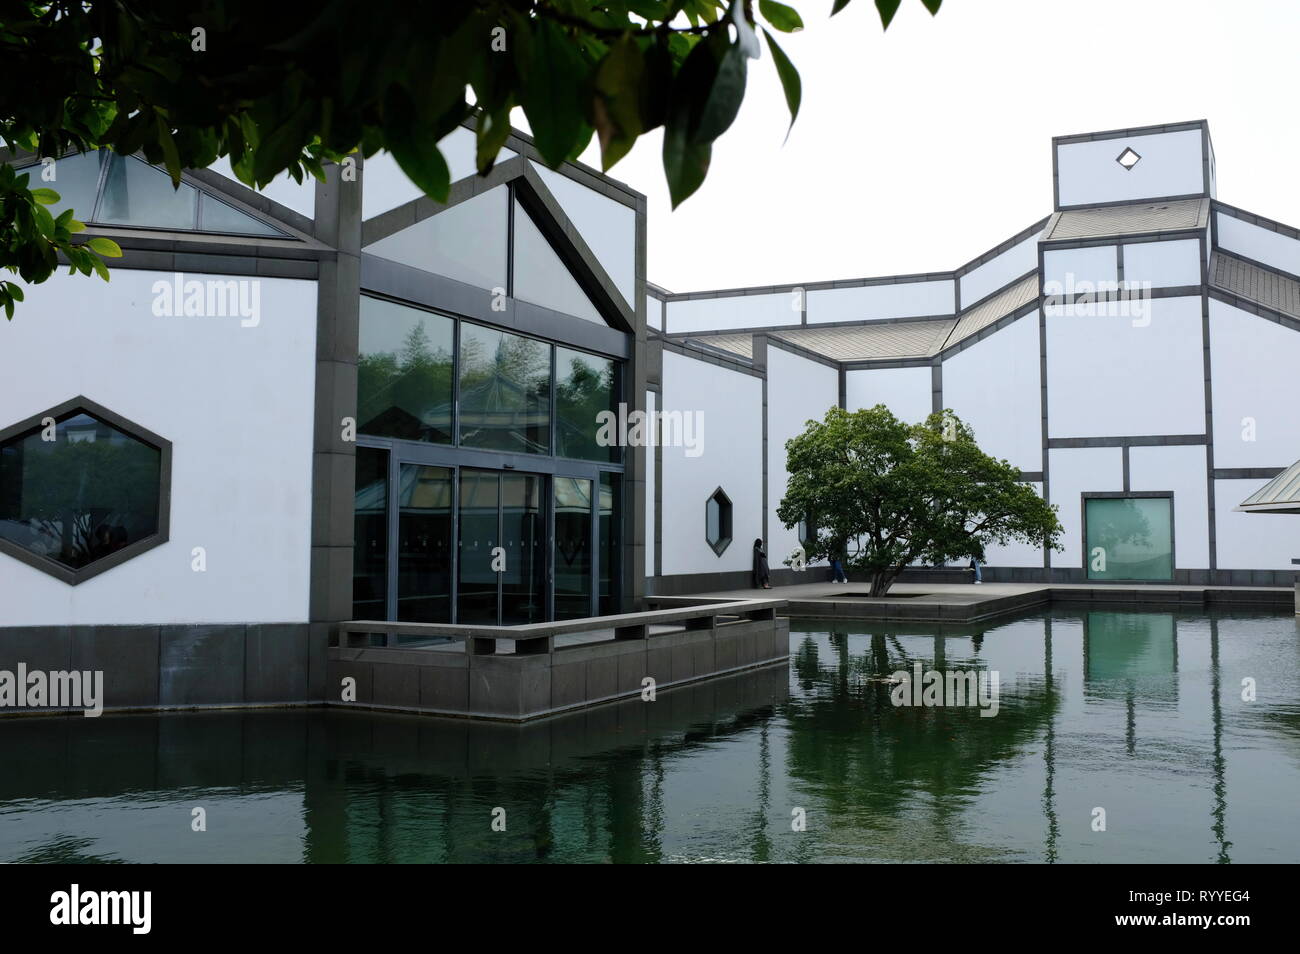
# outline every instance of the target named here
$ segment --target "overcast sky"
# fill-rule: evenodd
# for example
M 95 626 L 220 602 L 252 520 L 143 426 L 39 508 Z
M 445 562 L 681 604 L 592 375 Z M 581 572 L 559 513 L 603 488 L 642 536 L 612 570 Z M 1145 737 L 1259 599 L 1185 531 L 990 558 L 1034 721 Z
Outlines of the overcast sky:
M 648 135 L 609 173 L 649 196 L 649 279 L 673 292 L 954 269 L 1051 212 L 1051 139 L 1057 135 L 1208 118 L 1217 160 L 1218 199 L 1300 227 L 1300 125 L 1296 103 L 1300 2 L 1285 0 L 948 0 L 933 19 L 918 0 L 906 0 L 890 30 L 883 33 L 872 0 L 857 0 L 832 20 L 829 0 L 789 0 L 801 11 L 807 29 L 780 40 L 803 78 L 803 107 L 788 142 L 782 143 L 789 116 L 768 53 L 752 66 L 741 116 L 715 147 L 710 174 L 699 192 L 671 212 L 660 162 L 661 134 Z M 594 149 L 583 160 L 599 168 Z

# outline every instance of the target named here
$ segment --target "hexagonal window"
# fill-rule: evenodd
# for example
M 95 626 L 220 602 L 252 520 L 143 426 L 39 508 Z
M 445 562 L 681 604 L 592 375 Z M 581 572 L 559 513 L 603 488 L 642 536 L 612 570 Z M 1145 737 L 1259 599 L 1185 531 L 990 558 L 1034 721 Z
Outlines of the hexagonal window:
M 730 544 L 732 537 L 732 503 L 720 486 L 706 501 L 706 540 L 715 553 L 720 556 Z
M 171 443 L 84 398 L 78 398 L 0 431 L 0 551 L 74 586 L 168 540 Z

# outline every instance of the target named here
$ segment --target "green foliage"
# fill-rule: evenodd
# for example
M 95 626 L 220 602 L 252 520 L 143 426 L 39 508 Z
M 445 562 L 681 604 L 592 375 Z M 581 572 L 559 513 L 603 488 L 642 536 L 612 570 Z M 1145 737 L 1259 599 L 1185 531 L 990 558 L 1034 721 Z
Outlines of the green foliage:
M 260 188 L 285 171 L 296 181 L 323 176 L 323 163 L 388 149 L 411 180 L 437 201 L 447 198 L 451 174 L 436 144 L 463 121 L 477 119 L 479 173 L 489 171 L 508 134 L 511 109 L 522 107 L 541 155 L 552 168 L 577 156 L 596 135 L 608 170 L 647 132 L 664 127 L 663 163 L 674 207 L 697 190 L 707 174 L 713 142 L 731 126 L 743 98 L 749 60 L 762 56 L 756 28 L 761 25 L 794 122 L 801 100 L 800 76 L 771 34 L 802 29 L 803 19 L 792 6 L 771 0 L 571 0 L 446 0 L 422 5 L 403 0 L 371 0 L 363 6 L 338 0 L 309 7 L 252 0 L 207 0 L 187 5 L 165 0 L 6 2 L 0 21 L 0 88 L 14 93 L 0 109 L 0 143 L 48 158 L 105 147 L 125 156 L 140 151 L 179 183 L 183 168 L 204 168 L 225 155 L 239 180 Z M 47 199 L 11 179 L 0 184 L 0 266 L 35 284 L 49 278 L 61 253 L 76 272 L 108 274 L 100 256 L 72 243 L 39 206 Z M 0 282 L 0 303 L 12 317 L 16 284 Z M 902 0 L 875 0 L 886 27 Z M 933 14 L 942 0 L 921 0 Z M 79 231 L 70 215 L 63 229 Z M 835 0 L 833 13 L 849 2 Z
M 777 514 L 787 528 L 812 513 L 819 530 L 819 539 L 805 546 L 809 560 L 841 555 L 847 566 L 870 575 L 873 596 L 883 596 L 902 569 L 910 565 L 934 565 L 981 555 L 987 547 L 1018 541 L 1060 549 L 1061 528 L 1055 512 L 1028 484 L 1020 482 L 1018 469 L 981 451 L 970 428 L 949 411 L 933 414 L 922 424 L 908 425 L 882 406 L 850 412 L 832 407 L 821 422 L 810 421 L 805 431 L 787 442 L 789 482 Z

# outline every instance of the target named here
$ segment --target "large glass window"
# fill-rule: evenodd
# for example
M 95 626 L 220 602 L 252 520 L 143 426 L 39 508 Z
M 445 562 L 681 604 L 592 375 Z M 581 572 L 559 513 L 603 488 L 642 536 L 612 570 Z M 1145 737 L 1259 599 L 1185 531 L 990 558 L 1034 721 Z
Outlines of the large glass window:
M 441 623 L 451 623 L 452 521 L 452 470 L 444 467 L 403 464 L 400 469 L 401 502 L 398 533 L 398 619 L 403 621 Z
M 361 297 L 358 366 L 358 427 L 362 434 L 434 443 L 452 443 L 454 319 L 374 298 Z
M 556 619 L 581 618 L 592 615 L 591 601 L 592 589 L 592 517 L 591 508 L 592 480 L 557 476 L 554 480 L 555 549 L 554 556 L 554 606 Z
M 357 448 L 355 472 L 353 584 L 353 620 L 387 620 L 388 510 L 388 451 L 363 446 Z
M 603 436 L 599 414 L 615 409 L 615 365 L 612 360 L 556 346 L 556 456 L 598 461 L 619 460 L 620 449 L 618 435 L 607 427 Z
M 438 213 L 366 247 L 367 253 L 490 290 L 507 288 L 508 217 L 507 186 L 501 186 Z
M 1141 580 L 1171 580 L 1173 575 L 1172 503 L 1170 497 L 1121 497 L 1117 498 L 1085 498 L 1086 550 L 1084 557 L 1090 579 Z
M 513 296 L 556 311 L 604 325 L 605 321 L 586 293 L 521 204 L 516 199 L 514 213 Z
M 504 473 L 501 477 L 501 492 L 503 566 L 500 575 L 502 587 L 502 625 L 542 622 L 545 618 L 545 523 L 542 502 L 542 476 Z
M 550 454 L 550 404 L 551 346 L 540 341 L 468 323 L 462 323 L 460 334 L 459 400 L 460 418 L 460 443 L 467 447 L 521 453 Z
M 84 222 L 92 220 L 97 196 L 102 158 L 108 154 L 99 150 L 80 154 L 72 154 L 47 165 L 43 163 L 21 168 L 17 171 L 29 175 L 28 189 L 48 188 L 60 194 L 60 201 L 50 206 L 49 211 L 56 217 L 68 208 L 74 209 L 74 219 Z M 47 168 L 53 179 L 45 178 Z
M 602 472 L 600 476 L 599 509 L 599 595 L 598 612 L 604 616 L 618 611 L 620 564 L 619 502 L 619 475 L 609 472 Z
M 498 619 L 498 586 L 497 571 L 493 568 L 494 552 L 499 540 L 499 476 L 497 472 L 464 469 L 460 471 L 459 494 L 458 597 L 457 622 L 496 624 Z
M 103 194 L 96 220 L 104 223 L 190 230 L 195 228 L 198 191 L 186 183 L 174 188 L 167 174 L 144 162 L 110 153 Z
M 73 411 L 48 426 L 39 425 L 0 444 L 0 539 L 75 572 L 159 533 L 162 484 L 162 450 L 83 411 Z

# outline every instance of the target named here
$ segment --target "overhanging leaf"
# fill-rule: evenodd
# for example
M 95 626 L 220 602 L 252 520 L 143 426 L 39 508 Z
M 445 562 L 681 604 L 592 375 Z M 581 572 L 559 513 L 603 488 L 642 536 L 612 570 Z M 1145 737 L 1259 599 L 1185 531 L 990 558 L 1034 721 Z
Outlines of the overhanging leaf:
M 790 124 L 787 130 L 787 139 L 799 112 L 801 101 L 801 79 L 796 69 L 770 33 L 765 28 L 764 37 L 772 54 L 776 69 L 781 82 L 787 105 L 791 115 Z

